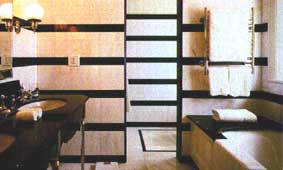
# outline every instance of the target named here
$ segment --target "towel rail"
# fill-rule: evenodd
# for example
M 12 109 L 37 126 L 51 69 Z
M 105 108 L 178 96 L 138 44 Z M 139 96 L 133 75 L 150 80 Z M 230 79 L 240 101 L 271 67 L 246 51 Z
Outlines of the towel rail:
M 251 67 L 252 73 L 253 75 L 255 71 L 255 67 L 254 48 L 254 37 L 255 39 L 254 32 L 255 34 L 254 27 L 254 8 L 251 8 L 251 14 L 249 27 L 251 34 L 251 57 L 247 59 L 249 60 L 245 62 L 213 62 L 209 61 L 209 20 L 210 13 L 208 9 L 206 7 L 204 10 L 204 17 L 200 19 L 200 22 L 204 24 L 204 35 L 205 47 L 204 62 L 200 63 L 200 65 L 204 67 L 204 74 L 207 75 L 208 75 L 208 69 L 209 65 L 242 65 L 249 64 Z

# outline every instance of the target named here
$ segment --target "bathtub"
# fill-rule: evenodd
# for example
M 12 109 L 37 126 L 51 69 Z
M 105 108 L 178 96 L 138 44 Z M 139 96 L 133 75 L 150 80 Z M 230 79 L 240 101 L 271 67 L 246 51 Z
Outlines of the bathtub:
M 243 130 L 239 131 L 232 131 L 224 132 L 223 135 L 228 139 L 219 139 L 214 142 L 212 150 L 212 163 L 213 169 L 218 170 L 244 170 L 248 169 L 255 170 L 264 170 L 262 169 L 271 170 L 282 170 L 283 165 L 282 162 L 282 131 L 270 130 Z

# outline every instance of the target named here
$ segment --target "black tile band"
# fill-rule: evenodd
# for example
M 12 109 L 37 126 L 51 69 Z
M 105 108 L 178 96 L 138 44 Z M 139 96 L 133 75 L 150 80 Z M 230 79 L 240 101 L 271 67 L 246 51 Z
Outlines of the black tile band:
M 66 57 L 23 57 L 19 58 L 13 58 L 13 67 L 31 66 L 34 65 L 68 65 L 68 58 Z M 124 58 L 122 57 L 81 57 L 80 60 L 80 65 L 124 65 Z
M 177 80 L 175 79 L 129 79 L 129 84 L 177 84 Z
M 86 123 L 85 126 L 85 131 L 122 131 L 126 130 L 126 126 L 125 123 Z
M 177 37 L 175 36 L 127 36 L 126 39 L 128 41 L 176 41 L 177 39 Z
M 133 100 L 129 103 L 131 103 L 131 106 L 175 106 L 177 105 L 177 101 L 171 100 L 173 101 L 167 100 Z
M 70 94 L 85 95 L 91 98 L 125 98 L 125 94 L 126 95 L 124 90 L 40 90 L 40 94 Z
M 114 162 L 125 163 L 126 161 L 126 156 L 124 155 L 86 155 L 85 158 L 85 163 L 89 163 L 104 162 Z M 81 156 L 79 155 L 61 155 L 59 160 L 63 163 L 81 163 Z
M 129 127 L 177 127 L 177 123 L 175 122 L 127 122 L 126 126 Z
M 39 24 L 38 28 L 36 32 L 76 32 L 124 32 L 124 24 L 56 24 L 58 25 L 52 24 Z
M 182 31 L 185 32 L 204 32 L 204 25 L 202 24 L 183 24 L 182 27 Z M 255 24 L 254 31 L 257 32 L 267 32 L 268 30 L 268 25 L 267 23 L 264 23 L 260 24 Z
M 21 57 L 17 58 L 13 58 L 13 67 L 18 67 L 36 65 L 68 65 L 68 58 L 66 57 Z M 122 57 L 81 57 L 80 62 L 81 65 L 123 65 L 124 63 L 124 58 Z M 177 62 L 177 58 L 155 57 L 130 57 L 132 58 L 127 58 L 127 63 L 175 63 Z M 200 65 L 204 63 L 204 57 L 186 57 L 181 60 L 183 65 Z M 266 57 L 256 57 L 255 60 L 255 65 L 258 66 L 267 66 L 268 64 L 268 58 Z M 243 64 L 245 63 L 229 62 L 220 62 L 222 63 L 216 62 L 218 63 L 214 63 L 218 65 L 221 64 L 228 65 Z M 213 65 L 214 64 L 212 62 L 211 65 Z
M 126 17 L 126 19 L 177 19 L 177 15 L 175 14 L 164 14 L 160 15 L 156 14 L 127 14 Z
M 205 58 L 203 57 L 186 57 L 182 58 L 182 64 L 185 65 L 200 65 L 204 64 Z M 255 66 L 267 66 L 268 64 L 268 58 L 266 57 L 255 57 Z M 240 62 L 210 62 L 209 65 L 243 65 L 246 63 Z

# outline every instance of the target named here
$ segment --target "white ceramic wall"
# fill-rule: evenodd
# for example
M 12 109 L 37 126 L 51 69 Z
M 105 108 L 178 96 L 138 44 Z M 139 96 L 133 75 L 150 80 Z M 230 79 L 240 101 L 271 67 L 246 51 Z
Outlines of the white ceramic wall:
M 262 84 L 263 90 L 269 92 L 283 95 L 283 84 L 270 81 L 268 67 L 264 67 L 266 68 L 263 68 L 262 77 Z M 262 45 L 261 52 L 263 56 L 267 56 L 269 57 L 269 61 L 271 60 L 270 54 L 269 52 L 272 47 L 270 46 L 269 37 L 269 32 L 266 32 L 262 34 Z M 262 0 L 263 4 L 263 6 L 262 11 L 263 9 L 262 16 L 262 22 L 266 22 L 267 23 L 272 24 L 272 22 L 269 17 L 270 13 L 271 13 L 270 9 L 271 3 L 273 1 L 267 0 Z M 271 31 L 270 29 L 270 25 L 269 27 L 269 31 Z M 268 62 L 271 64 L 273 62 Z
M 36 34 L 35 34 L 31 31 L 30 30 L 22 29 L 20 33 L 18 34 L 14 32 L 13 32 L 9 35 L 11 38 L 9 42 L 8 41 L 6 45 L 10 45 L 6 48 L 11 50 L 11 51 L 9 55 L 14 58 L 21 57 L 35 57 L 37 56 L 36 51 L 36 45 L 37 39 Z M 34 90 L 37 86 L 37 66 L 28 66 L 26 67 L 14 67 L 13 70 L 13 77 L 0 81 L 0 83 L 15 80 L 20 80 L 21 84 L 23 85 L 25 89 L 30 90 Z M 1 43 L 0 46 L 2 46 Z

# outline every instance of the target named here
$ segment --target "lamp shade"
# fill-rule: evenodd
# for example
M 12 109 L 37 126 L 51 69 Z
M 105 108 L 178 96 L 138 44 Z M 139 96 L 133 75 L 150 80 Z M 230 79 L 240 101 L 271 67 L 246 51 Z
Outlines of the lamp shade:
M 34 19 L 38 20 L 42 20 L 42 19 L 44 15 L 44 9 L 39 4 L 33 3 L 34 4 L 29 4 L 25 9 L 25 15 L 27 20 Z
M 13 15 L 12 3 L 5 3 L 1 5 L 0 8 L 0 16 L 2 20 L 8 19 L 12 19 Z

